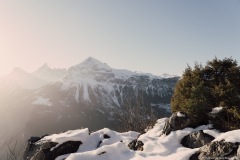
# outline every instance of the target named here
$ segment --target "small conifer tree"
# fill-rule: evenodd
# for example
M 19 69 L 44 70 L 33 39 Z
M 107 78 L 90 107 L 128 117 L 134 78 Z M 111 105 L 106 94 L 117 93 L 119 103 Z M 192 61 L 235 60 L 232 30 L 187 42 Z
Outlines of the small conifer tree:
M 240 108 L 240 68 L 237 63 L 237 61 L 230 58 L 226 58 L 222 60 L 215 58 L 211 61 L 208 61 L 204 67 L 196 62 L 194 68 L 188 66 L 183 73 L 182 77 L 176 85 L 174 93 L 171 102 L 172 111 L 182 111 L 192 115 L 190 116 L 195 118 L 196 122 L 201 122 L 207 120 L 206 117 L 209 111 L 211 111 L 213 107 L 223 106 L 230 109 L 230 108 L 235 107 Z

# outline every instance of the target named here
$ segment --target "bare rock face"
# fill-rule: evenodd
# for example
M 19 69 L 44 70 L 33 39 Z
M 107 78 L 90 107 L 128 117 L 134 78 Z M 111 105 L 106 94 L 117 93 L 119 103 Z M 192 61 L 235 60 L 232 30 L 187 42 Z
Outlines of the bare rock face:
M 235 159 L 239 159 L 238 155 L 237 155 L 239 144 L 235 143 L 226 142 L 223 140 L 221 141 L 215 141 L 208 144 L 200 148 L 199 152 L 196 153 L 190 157 L 190 160 L 199 160 L 220 159 L 231 159 L 229 158 Z
M 27 148 L 24 154 L 24 160 L 55 160 L 55 158 L 61 155 L 72 153 L 76 152 L 81 144 L 83 143 L 79 141 L 68 141 L 58 146 L 57 147 L 58 143 L 52 142 L 51 141 L 41 142 L 37 141 L 41 138 L 34 137 L 29 139 Z
M 205 133 L 201 130 L 201 131 L 191 133 L 183 138 L 181 142 L 181 144 L 185 147 L 194 149 L 192 148 L 198 148 L 203 146 L 211 142 L 211 141 L 215 138 Z
M 134 140 L 128 144 L 128 146 L 131 150 L 138 151 L 136 150 L 140 151 L 143 151 L 143 147 L 144 143 L 141 141 L 139 141 L 136 139 Z
M 180 112 L 175 112 L 175 114 L 174 112 L 166 122 L 162 133 L 167 135 L 170 134 L 171 131 L 175 131 L 178 130 L 183 129 L 190 126 L 192 124 L 190 119 L 187 115 L 187 114 Z

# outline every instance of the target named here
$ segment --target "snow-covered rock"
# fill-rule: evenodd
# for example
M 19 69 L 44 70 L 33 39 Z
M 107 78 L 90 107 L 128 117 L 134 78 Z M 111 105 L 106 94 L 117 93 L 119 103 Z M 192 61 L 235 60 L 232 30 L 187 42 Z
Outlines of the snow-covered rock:
M 39 157 L 39 159 L 41 155 L 41 160 L 54 160 L 58 156 L 58 160 L 66 158 L 73 152 L 84 153 L 92 152 L 97 149 L 100 150 L 94 153 L 97 155 L 101 155 L 105 154 L 107 150 L 117 153 L 118 148 L 114 148 L 116 149 L 111 151 L 110 146 L 114 145 L 120 147 L 118 151 L 122 152 L 121 148 L 127 151 L 129 149 L 126 145 L 132 141 L 133 139 L 137 138 L 138 134 L 137 132 L 129 131 L 131 132 L 119 133 L 105 128 L 96 132 L 90 133 L 88 129 L 71 130 L 63 133 L 46 136 L 37 141 L 30 141 L 27 149 L 25 153 L 24 159 L 29 160 L 33 158 Z M 78 142 L 74 144 L 74 149 L 69 150 L 69 146 L 73 147 L 71 143 Z M 65 147 L 65 151 L 69 151 L 62 154 L 59 150 L 63 150 Z M 64 147 L 63 146 L 64 143 Z
M 180 112 L 176 112 L 175 114 L 174 112 L 166 122 L 164 126 L 163 131 L 162 133 L 167 135 L 170 134 L 171 131 L 173 131 L 185 128 L 190 126 L 194 124 L 193 123 L 191 119 L 184 113 Z
M 240 159 L 240 158 L 237 154 L 237 150 L 239 149 L 239 144 L 235 142 L 233 143 L 227 142 L 223 140 L 219 141 L 214 141 L 200 148 L 200 150 L 191 156 L 190 160 L 195 159 L 203 160 L 210 159 L 227 159 L 236 160 Z
M 199 130 L 201 131 L 193 132 L 190 134 L 184 137 L 181 142 L 182 145 L 188 148 L 198 148 L 203 146 L 211 142 L 214 138 L 214 137 L 209 135 L 205 133 L 201 130 Z
M 66 144 L 75 142 L 79 144 L 75 147 L 74 151 L 69 152 L 62 154 L 54 155 L 54 159 L 47 158 L 41 160 L 64 160 L 112 160 L 116 159 L 121 160 L 171 160 L 175 159 L 180 160 L 201 160 L 210 158 L 211 159 L 222 159 L 226 158 L 231 159 L 235 159 L 240 158 L 238 154 L 239 146 L 239 130 L 236 130 L 222 133 L 212 128 L 212 125 L 203 125 L 196 128 L 185 128 L 173 131 L 169 135 L 161 134 L 168 118 L 164 118 L 158 120 L 154 127 L 145 133 L 141 134 L 131 131 L 123 133 L 119 133 L 109 129 L 105 128 L 95 132 L 90 132 L 86 129 L 73 130 L 57 134 L 46 136 L 37 141 L 36 140 L 30 141 L 24 157 L 27 160 L 41 153 L 44 158 L 43 154 L 52 155 L 61 149 L 63 145 L 67 151 Z M 181 143 L 185 137 L 197 133 L 201 133 L 201 136 L 212 137 L 203 147 L 194 148 L 183 146 Z

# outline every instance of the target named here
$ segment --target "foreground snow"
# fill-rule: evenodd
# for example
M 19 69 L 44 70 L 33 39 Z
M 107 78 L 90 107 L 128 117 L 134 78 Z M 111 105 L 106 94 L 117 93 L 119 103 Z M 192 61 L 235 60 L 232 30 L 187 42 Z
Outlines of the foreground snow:
M 198 148 L 192 149 L 184 147 L 180 143 L 184 136 L 185 136 L 192 132 L 203 130 L 203 132 L 215 137 L 215 141 L 219 141 L 224 139 L 229 142 L 240 142 L 239 133 L 240 135 L 240 130 L 231 131 L 224 133 L 220 133 L 216 130 L 212 129 L 211 125 L 204 125 L 194 129 L 192 128 L 186 128 L 182 130 L 173 131 L 168 135 L 162 135 L 162 130 L 164 125 L 167 118 L 163 118 L 158 120 L 155 126 L 144 134 L 140 134 L 136 132 L 131 131 L 123 133 L 119 133 L 106 128 L 92 133 L 90 133 L 88 129 L 83 129 L 68 131 L 63 133 L 50 135 L 43 138 L 37 143 L 41 143 L 44 141 L 49 141 L 56 142 L 59 144 L 50 150 L 53 150 L 61 144 L 68 141 L 81 141 L 82 143 L 76 153 L 69 154 L 60 156 L 55 159 L 58 160 L 78 160 L 82 159 L 87 160 L 115 160 L 113 159 L 122 160 L 175 160 L 173 159 L 184 160 L 189 159 L 190 156 L 200 149 Z M 137 138 L 144 143 L 144 151 L 134 151 L 129 149 L 127 145 L 133 140 Z

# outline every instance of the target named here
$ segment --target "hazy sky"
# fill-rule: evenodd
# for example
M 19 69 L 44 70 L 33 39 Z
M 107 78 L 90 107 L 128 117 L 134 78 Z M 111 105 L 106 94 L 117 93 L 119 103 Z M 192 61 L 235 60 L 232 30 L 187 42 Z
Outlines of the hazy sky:
M 51 67 L 68 67 L 79 63 L 87 57 L 92 56 L 114 68 L 128 69 L 134 71 L 140 71 L 158 74 L 167 73 L 181 75 L 188 64 L 193 65 L 195 60 L 204 64 L 215 57 L 222 58 L 231 56 L 240 63 L 240 0 L 59 0 L 55 1 L 41 0 L 36 1 L 24 0 L 2 0 L 0 3 L 0 75 L 7 74 L 16 66 L 20 67 L 28 71 L 32 71 L 36 69 L 46 62 Z

